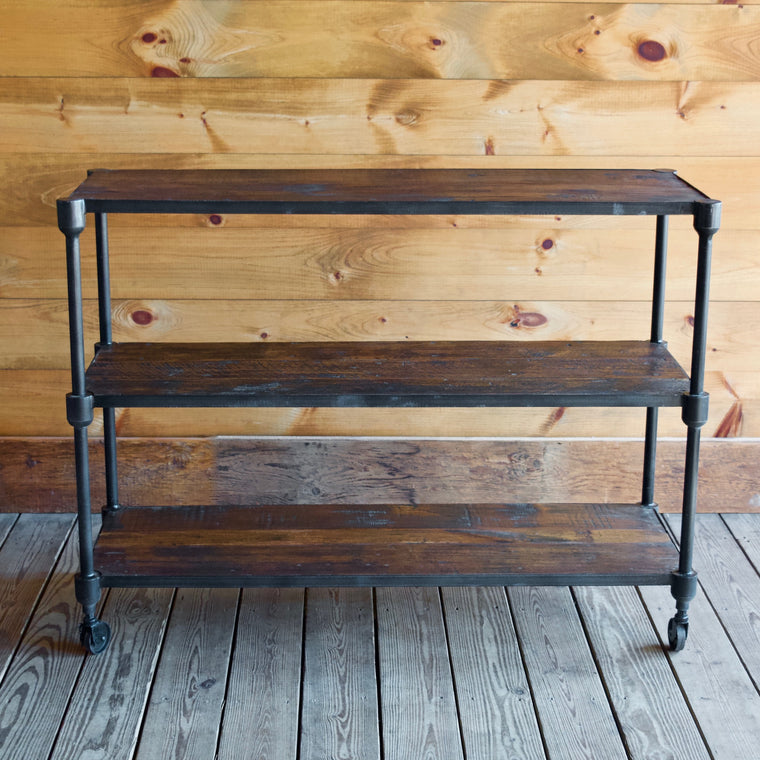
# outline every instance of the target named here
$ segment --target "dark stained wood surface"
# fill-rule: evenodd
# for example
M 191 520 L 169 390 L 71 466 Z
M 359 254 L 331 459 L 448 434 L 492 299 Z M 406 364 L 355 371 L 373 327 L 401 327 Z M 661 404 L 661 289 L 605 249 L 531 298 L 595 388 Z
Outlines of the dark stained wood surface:
M 467 342 L 230 343 L 210 344 L 128 343 L 107 345 L 98 352 L 87 374 L 87 386 L 98 406 L 380 406 L 623 406 L 678 405 L 688 387 L 685 373 L 663 345 L 635 341 Z
M 383 505 L 366 506 L 302 505 L 267 507 L 128 508 L 107 516 L 96 549 L 96 567 L 103 573 L 105 585 L 282 585 L 286 586 L 437 585 L 533 583 L 666 583 L 677 560 L 675 549 L 653 509 L 630 505 L 592 504 L 452 504 L 431 506 Z
M 194 212 L 217 209 L 232 213 L 525 213 L 591 213 L 614 214 L 660 213 L 693 213 L 693 204 L 708 201 L 707 197 L 671 172 L 644 170 L 621 170 L 419 169 L 292 170 L 95 170 L 74 192 L 68 200 L 84 200 L 89 211 L 138 212 Z

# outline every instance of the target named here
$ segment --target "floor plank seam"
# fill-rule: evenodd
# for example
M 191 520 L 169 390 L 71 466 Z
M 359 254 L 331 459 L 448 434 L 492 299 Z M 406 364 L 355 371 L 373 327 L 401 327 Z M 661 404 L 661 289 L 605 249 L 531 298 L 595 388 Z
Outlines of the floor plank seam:
M 457 719 L 459 738 L 462 751 L 462 760 L 468 760 L 467 748 L 464 739 L 464 733 L 462 725 L 462 715 L 460 707 L 460 697 L 455 670 L 453 666 L 448 616 L 441 587 L 438 587 L 439 602 L 442 615 L 443 631 L 445 640 L 449 671 L 453 688 L 453 693 L 454 703 Z
M 140 750 L 140 746 L 144 731 L 145 721 L 148 714 L 156 682 L 156 673 L 158 672 L 165 654 L 164 647 L 167 636 L 167 632 L 172 622 L 172 617 L 175 610 L 178 594 L 178 589 L 172 589 L 172 597 L 164 628 L 164 633 L 159 644 L 152 679 L 146 695 L 145 707 L 140 717 L 140 723 L 137 729 L 137 734 L 132 757 L 138 757 Z
M 756 573 L 760 576 L 760 566 L 754 562 L 743 543 L 739 538 L 731 527 L 730 522 L 726 521 L 724 514 L 719 514 L 720 518 L 722 522 L 726 527 L 737 545 Z
M 301 642 L 299 686 L 297 720 L 297 735 L 295 760 L 301 760 L 302 753 L 303 733 L 303 718 L 306 672 L 307 628 L 307 622 L 309 614 L 309 588 L 305 588 L 303 595 L 303 607 L 301 623 Z
M 614 703 L 603 669 L 601 665 L 589 631 L 587 623 L 578 600 L 574 587 L 570 587 L 570 592 L 573 603 L 583 631 L 590 654 L 596 670 L 597 675 L 605 694 L 609 708 L 616 726 L 626 756 L 631 760 L 633 756 L 627 737 Z
M 224 691 L 220 715 L 213 760 L 218 760 L 226 716 L 226 710 L 228 702 L 231 681 L 233 674 L 233 667 L 238 639 L 239 622 L 243 600 L 243 589 L 238 589 L 238 595 L 230 647 Z
M 384 760 L 385 756 L 385 747 L 384 726 L 382 704 L 382 688 L 380 658 L 380 651 L 378 643 L 378 604 L 376 588 L 372 587 L 371 592 L 373 623 L 373 640 L 376 690 L 375 688 L 378 722 L 378 732 L 379 760 Z
M 523 643 L 516 617 L 514 613 L 512 600 L 507 587 L 504 591 L 508 611 L 512 622 L 512 626 L 515 632 L 515 638 L 519 653 L 523 672 L 530 693 L 531 705 L 538 729 L 545 760 L 551 760 L 548 744 L 545 732 L 545 727 L 540 712 L 537 708 L 536 694 L 532 678 L 528 666 Z
M 55 755 L 55 751 L 65 727 L 67 719 L 72 708 L 72 700 L 82 679 L 87 659 L 94 656 L 84 652 L 84 649 L 81 654 L 76 676 L 72 682 L 68 697 L 54 738 L 52 742 L 47 756 L 47 760 L 51 760 Z M 107 588 L 100 599 L 96 611 L 96 615 L 100 617 L 112 590 Z
M 715 760 L 706 735 L 694 709 L 687 690 L 678 672 L 668 647 L 664 644 L 659 632 L 657 624 L 641 591 L 640 587 L 636 587 L 637 594 L 640 599 L 646 614 L 651 624 L 656 637 L 661 644 L 662 650 L 689 713 L 703 742 L 707 752 L 711 760 Z
M 719 608 L 710 595 L 700 579 L 698 572 L 697 579 L 699 588 L 715 616 L 727 639 L 734 650 L 739 661 L 746 672 L 749 679 L 760 696 L 760 674 L 755 677 L 749 664 L 742 655 L 742 648 L 737 645 L 730 629 L 720 612 Z M 741 543 L 729 528 L 729 532 L 735 542 L 749 562 L 754 571 L 759 575 L 758 570 L 749 558 L 743 548 Z M 670 528 L 671 519 L 666 520 Z M 721 517 L 721 522 L 726 525 L 725 520 Z

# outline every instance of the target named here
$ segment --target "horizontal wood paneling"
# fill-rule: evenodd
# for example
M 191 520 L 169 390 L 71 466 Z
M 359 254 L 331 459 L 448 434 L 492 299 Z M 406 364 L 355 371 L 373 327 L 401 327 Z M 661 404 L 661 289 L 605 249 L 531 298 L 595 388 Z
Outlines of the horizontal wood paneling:
M 646 340 L 649 336 L 649 304 L 641 302 L 587 301 L 320 301 L 170 301 L 134 300 L 114 303 L 116 341 L 179 341 L 398 340 Z M 66 303 L 62 301 L 0 300 L 0 337 L 8 350 L 0 359 L 0 369 L 23 371 L 29 369 L 66 369 L 69 365 Z M 708 371 L 732 373 L 760 372 L 760 340 L 755 329 L 760 319 L 760 305 L 756 302 L 719 302 L 712 305 L 707 364 Z M 688 302 L 674 302 L 667 305 L 665 335 L 671 352 L 685 367 L 689 367 L 692 333 L 689 319 L 694 307 Z M 88 301 L 86 343 L 93 346 L 97 339 L 97 303 Z M 18 324 L 28 324 L 29 334 L 19 334 Z
M 760 229 L 760 217 L 754 210 L 760 206 L 760 157 L 664 156 L 537 156 L 483 155 L 471 156 L 337 155 L 241 154 L 211 153 L 200 154 L 58 153 L 0 153 L 0 182 L 12 190 L 0 196 L 1 235 L 6 227 L 45 226 L 51 231 L 49 256 L 60 257 L 63 248 L 55 224 L 55 199 L 69 195 L 84 178 L 88 168 L 250 168 L 395 168 L 651 168 L 660 166 L 676 168 L 679 174 L 724 203 L 722 229 L 716 241 L 717 246 L 728 231 L 742 229 Z M 114 215 L 109 220 L 110 227 L 208 227 L 212 226 L 298 228 L 473 228 L 545 228 L 547 217 L 459 216 L 299 216 L 221 216 L 213 221 L 203 215 Z M 595 217 L 554 216 L 550 226 L 561 229 L 576 228 L 651 229 L 651 219 L 646 217 Z M 671 228 L 691 229 L 691 218 L 672 217 Z M 87 240 L 92 224 L 83 234 Z M 735 181 L 736 176 L 742 176 L 741 184 Z
M 127 505 L 344 504 L 488 502 L 493 500 L 587 502 L 603 495 L 606 502 L 634 503 L 640 498 L 643 441 L 607 440 L 603 447 L 595 440 L 476 440 L 384 439 L 218 438 L 214 439 L 126 439 L 121 442 L 121 501 Z M 69 511 L 75 502 L 74 467 L 70 439 L 0 439 L 0 501 L 16 510 Z M 757 467 L 759 441 L 704 441 L 699 501 L 700 511 L 759 511 Z M 685 442 L 681 441 L 661 441 L 655 495 L 663 511 L 680 511 Z M 90 447 L 93 482 L 93 508 L 99 510 L 104 501 L 102 441 L 93 440 Z
M 198 80 L 112 79 L 106 85 L 99 79 L 0 78 L 0 111 L 5 149 L 11 152 L 58 152 L 221 153 L 467 155 L 702 156 L 756 156 L 760 142 L 760 120 L 752 104 L 760 101 L 760 82 L 721 83 L 705 81 L 675 82 L 470 81 L 466 80 L 256 79 Z
M 34 47 L 24 35 L 9 35 L 0 58 L 0 76 L 257 77 L 302 77 L 564 79 L 725 80 L 752 79 L 760 73 L 760 57 L 753 42 L 760 29 L 760 11 L 753 6 L 647 4 L 486 2 L 380 2 L 292 0 L 266 3 L 197 2 L 193 3 L 77 3 L 76 10 L 51 0 L 24 4 L 4 3 L 3 16 L 9 27 L 34 29 Z
M 470 228 L 426 229 L 249 229 L 223 225 L 189 229 L 115 228 L 111 231 L 112 296 L 117 299 L 300 300 L 479 300 L 492 299 L 597 300 L 600 292 L 625 294 L 627 300 L 646 301 L 651 298 L 654 245 L 654 219 L 648 218 L 648 229 L 634 230 L 561 228 L 549 217 L 539 224 L 511 229 Z M 19 298 L 66 298 L 64 238 L 55 228 L 0 227 L 0 299 Z M 760 231 L 727 231 L 716 239 L 711 291 L 713 301 L 752 301 L 760 290 L 760 270 L 755 266 Z M 674 230 L 669 239 L 667 299 L 693 301 L 698 237 L 693 230 Z M 85 298 L 97 298 L 92 234 L 82 238 Z
M 760 436 L 757 253 L 760 228 L 760 50 L 760 5 L 712 2 L 619 3 L 379 0 L 277 0 L 270 2 L 92 0 L 0 2 L 5 33 L 0 51 L 0 180 L 5 188 L 0 203 L 0 435 L 70 435 L 62 400 L 69 387 L 63 240 L 55 225 L 55 199 L 71 192 L 89 168 L 477 167 L 636 168 L 671 167 L 724 204 L 723 228 L 716 238 L 708 360 L 711 412 L 704 436 Z M 116 337 L 129 340 L 450 339 L 640 337 L 647 332 L 652 218 L 547 217 L 128 217 L 111 215 Z M 123 435 L 303 434 L 640 436 L 644 422 L 642 410 L 403 410 L 118 410 L 118 427 Z M 687 361 L 695 241 L 690 218 L 672 219 L 666 335 L 679 360 Z M 92 224 L 83 236 L 88 347 L 96 339 Z M 684 435 L 678 409 L 661 414 L 663 435 Z M 102 432 L 99 412 L 91 432 Z

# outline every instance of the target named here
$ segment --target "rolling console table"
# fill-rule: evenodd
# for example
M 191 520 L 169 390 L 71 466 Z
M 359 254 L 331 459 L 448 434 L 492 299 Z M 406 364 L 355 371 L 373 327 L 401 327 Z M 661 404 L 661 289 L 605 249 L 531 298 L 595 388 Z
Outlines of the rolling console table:
M 669 584 L 677 606 L 667 631 L 672 650 L 683 649 L 688 631 L 688 607 L 697 585 L 692 556 L 700 434 L 709 407 L 704 378 L 710 257 L 722 207 L 668 170 L 494 170 L 261 170 L 95 171 L 67 198 L 58 202 L 58 225 L 66 237 L 71 351 L 72 391 L 67 397 L 67 416 L 75 435 L 80 563 L 75 592 L 84 612 L 80 641 L 92 654 L 106 649 L 110 636 L 109 625 L 95 616 L 103 586 L 291 586 L 591 584 Z M 325 214 L 656 215 L 650 336 L 642 341 L 454 341 L 249 343 L 119 343 L 112 340 L 107 214 Z M 345 505 L 252 507 L 203 505 L 189 507 L 121 506 L 118 497 L 115 407 L 263 406 L 418 407 L 646 407 L 642 500 L 640 504 L 531 504 Z M 663 338 L 667 225 L 669 215 L 692 215 L 698 239 L 692 357 L 688 374 L 671 355 Z M 687 434 L 682 530 L 677 548 L 658 516 L 654 487 L 658 408 L 681 407 Z M 80 238 L 89 213 L 95 217 L 100 337 L 87 368 L 83 334 Z M 100 536 L 93 541 L 87 440 L 94 407 L 103 407 L 107 498 Z

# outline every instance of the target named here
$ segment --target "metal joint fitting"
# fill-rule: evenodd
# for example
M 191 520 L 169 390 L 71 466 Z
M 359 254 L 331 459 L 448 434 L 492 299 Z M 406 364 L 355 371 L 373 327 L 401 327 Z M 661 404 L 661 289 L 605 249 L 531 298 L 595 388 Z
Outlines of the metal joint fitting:
M 94 607 L 100 599 L 101 591 L 101 573 L 96 573 L 92 576 L 84 577 L 79 574 L 75 575 L 75 596 L 78 602 L 85 607 Z
M 694 428 L 702 427 L 707 422 L 709 406 L 709 394 L 705 392 L 698 394 L 683 394 L 682 399 L 682 420 L 688 426 Z
M 694 227 L 696 231 L 706 233 L 711 235 L 716 233 L 720 227 L 722 206 L 721 201 L 711 200 L 706 202 L 697 204 L 694 214 Z
M 71 393 L 66 395 L 66 409 L 68 422 L 75 428 L 81 428 L 89 426 L 92 422 L 94 418 L 94 396 L 90 394 L 82 396 Z
M 59 229 L 65 234 L 70 235 L 78 235 L 85 229 L 86 211 L 84 199 L 78 199 L 73 201 L 63 200 L 57 200 L 57 212 Z
M 675 599 L 686 600 L 691 600 L 696 596 L 697 588 L 697 573 L 693 570 L 687 573 L 682 573 L 675 571 L 671 573 L 671 594 Z

